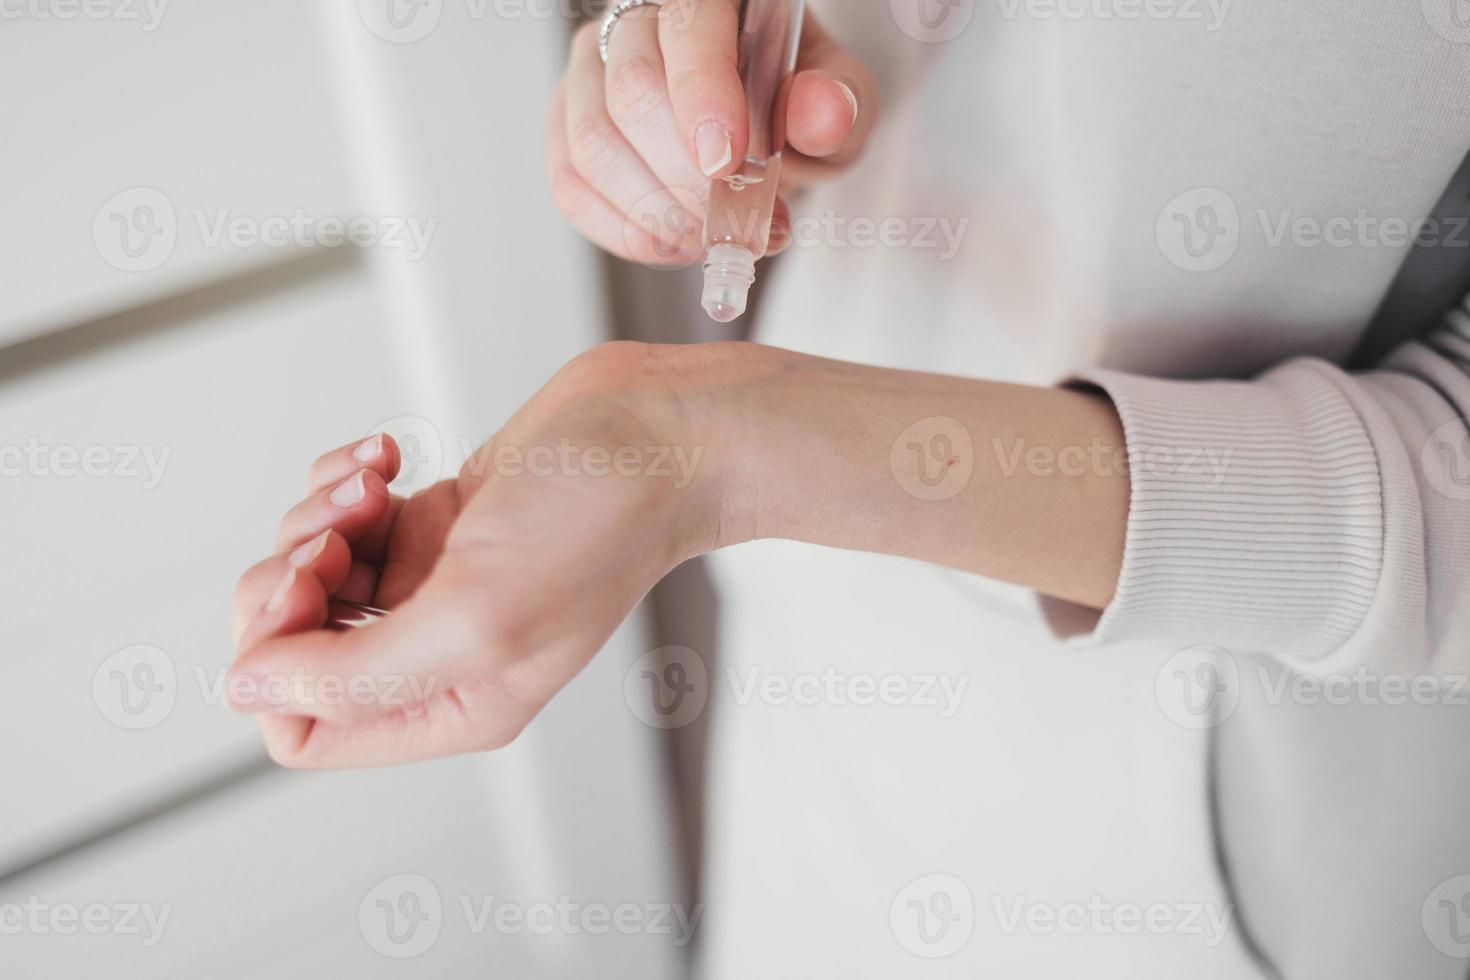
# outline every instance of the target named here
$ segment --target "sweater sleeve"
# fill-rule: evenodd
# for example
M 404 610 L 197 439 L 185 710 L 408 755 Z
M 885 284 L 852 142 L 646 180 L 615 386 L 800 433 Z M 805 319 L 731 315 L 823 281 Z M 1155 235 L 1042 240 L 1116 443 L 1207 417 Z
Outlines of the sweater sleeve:
M 1470 318 L 1458 313 L 1436 336 L 1398 348 L 1377 370 L 1352 375 L 1323 360 L 1294 359 L 1251 381 L 1170 381 L 1099 369 L 1077 379 L 1104 391 L 1113 401 L 1124 425 L 1132 490 L 1124 561 L 1115 598 L 1098 623 L 1095 638 L 1101 641 L 1139 640 L 1180 647 L 1209 644 L 1270 655 L 1302 671 L 1331 672 L 1369 661 L 1377 668 L 1432 673 L 1470 665 L 1470 381 Z

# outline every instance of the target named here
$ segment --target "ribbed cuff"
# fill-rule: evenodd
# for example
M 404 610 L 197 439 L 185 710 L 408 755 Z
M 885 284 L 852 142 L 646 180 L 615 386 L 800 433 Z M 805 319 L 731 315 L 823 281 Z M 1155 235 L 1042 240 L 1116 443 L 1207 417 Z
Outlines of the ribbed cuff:
M 1099 387 L 1113 399 L 1124 425 L 1132 490 L 1124 561 L 1116 596 L 1098 623 L 1095 638 L 1103 642 L 1138 640 L 1179 647 L 1210 643 L 1306 663 L 1329 654 L 1357 629 L 1372 603 L 1382 567 L 1383 511 L 1379 470 L 1372 444 L 1357 413 L 1323 368 L 1298 360 L 1251 382 L 1188 382 L 1161 380 L 1102 370 L 1086 373 L 1072 383 Z

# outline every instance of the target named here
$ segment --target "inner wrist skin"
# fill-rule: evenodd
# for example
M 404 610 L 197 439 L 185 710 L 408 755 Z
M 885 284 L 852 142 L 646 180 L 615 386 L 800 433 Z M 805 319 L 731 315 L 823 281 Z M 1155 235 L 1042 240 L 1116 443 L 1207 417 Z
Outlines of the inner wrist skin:
M 776 538 L 912 558 L 1006 581 L 1100 610 L 1112 599 L 1121 566 L 1129 505 L 1129 477 L 1119 461 L 1125 438 L 1116 413 L 1107 397 L 1082 391 L 1024 386 L 850 364 L 753 344 L 733 343 L 689 346 L 664 359 L 694 445 L 703 447 L 704 461 L 681 551 L 688 557 L 748 541 Z

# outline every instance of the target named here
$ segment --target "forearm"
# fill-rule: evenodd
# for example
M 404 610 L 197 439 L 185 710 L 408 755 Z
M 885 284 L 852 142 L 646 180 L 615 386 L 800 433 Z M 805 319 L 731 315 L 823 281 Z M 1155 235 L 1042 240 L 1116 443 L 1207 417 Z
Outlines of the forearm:
M 717 547 L 760 538 L 784 538 L 843 548 L 904 556 L 982 574 L 1100 609 L 1110 601 L 1118 578 L 1130 503 L 1122 428 L 1107 398 L 1074 391 L 1031 387 L 861 366 L 750 346 L 727 357 L 707 350 L 706 359 L 721 382 L 706 386 L 697 422 L 730 465 L 717 469 L 721 504 L 710 544 Z

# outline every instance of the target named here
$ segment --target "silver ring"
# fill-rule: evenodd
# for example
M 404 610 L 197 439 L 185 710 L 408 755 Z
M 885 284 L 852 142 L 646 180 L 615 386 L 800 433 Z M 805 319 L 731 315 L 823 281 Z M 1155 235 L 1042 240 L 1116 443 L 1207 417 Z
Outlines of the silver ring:
M 604 65 L 608 62 L 609 54 L 609 44 L 611 36 L 619 18 L 632 10 L 646 6 L 661 6 L 665 0 L 619 0 L 607 13 L 602 22 L 599 41 L 599 51 Z

